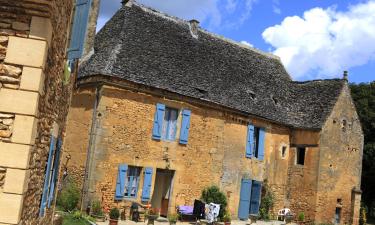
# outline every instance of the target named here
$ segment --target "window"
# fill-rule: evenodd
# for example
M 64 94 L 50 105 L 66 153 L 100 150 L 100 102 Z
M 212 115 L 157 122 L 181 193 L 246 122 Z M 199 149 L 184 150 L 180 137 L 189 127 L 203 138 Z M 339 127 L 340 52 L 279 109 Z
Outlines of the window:
M 260 129 L 259 127 L 255 127 L 254 130 L 254 137 L 253 141 L 254 139 L 253 145 L 254 153 L 254 157 L 258 158 L 259 152 L 259 134 Z
M 165 140 L 171 140 L 171 141 L 175 140 L 176 135 L 177 131 L 177 125 L 178 111 L 179 110 L 167 107 L 166 106 L 164 116 L 162 132 L 162 139 Z
M 140 172 L 141 168 L 137 167 L 129 166 L 127 172 L 125 181 L 125 185 L 124 196 L 130 198 L 134 198 L 137 196 L 139 181 L 140 176 Z
M 341 208 L 339 207 L 337 207 L 335 213 L 335 224 L 340 224 L 341 218 Z
M 296 164 L 299 165 L 304 165 L 305 161 L 306 148 L 302 147 L 298 147 L 297 149 L 296 156 Z
M 284 159 L 286 157 L 287 147 L 286 146 L 282 146 L 281 155 L 282 158 Z

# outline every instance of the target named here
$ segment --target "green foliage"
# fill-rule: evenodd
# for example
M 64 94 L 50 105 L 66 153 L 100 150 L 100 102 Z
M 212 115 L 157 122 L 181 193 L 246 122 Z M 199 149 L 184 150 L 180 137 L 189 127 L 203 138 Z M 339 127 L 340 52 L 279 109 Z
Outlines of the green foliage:
M 74 214 L 74 213 L 72 214 L 67 214 L 63 216 L 63 223 L 61 224 L 66 225 L 91 225 L 82 217 L 77 219 Z
M 300 212 L 298 215 L 298 221 L 304 221 L 305 220 L 305 216 L 304 212 Z
M 73 214 L 73 218 L 77 220 L 79 220 L 83 218 L 82 212 L 77 210 L 78 211 L 74 211 Z
M 375 190 L 375 163 L 373 163 L 375 160 L 375 81 L 370 83 L 350 84 L 352 97 L 355 103 L 357 110 L 362 126 L 364 133 L 364 144 L 363 161 L 362 184 L 361 190 L 363 191 L 362 198 L 369 209 L 369 213 L 375 215 L 373 207 L 371 207 L 375 201 L 375 192 L 372 190 Z
M 102 208 L 101 202 L 97 200 L 94 200 L 92 203 L 92 208 L 91 206 L 92 213 L 93 215 L 98 216 L 103 216 L 104 214 Z
M 367 213 L 365 207 L 361 207 L 360 210 L 360 215 L 359 224 L 362 225 L 366 225 L 367 223 Z
M 63 189 L 59 194 L 57 200 L 57 205 L 63 209 L 65 211 L 71 212 L 72 211 L 76 209 L 79 202 L 80 196 L 80 191 L 77 187 L 74 182 L 71 181 L 66 184 L 66 185 Z
M 219 187 L 213 185 L 213 186 L 208 187 L 203 190 L 201 196 L 201 200 L 202 200 L 208 204 L 211 203 L 220 204 L 220 209 L 219 216 L 220 220 L 222 220 L 225 213 L 226 213 L 227 201 L 226 195 L 222 192 L 220 191 Z
M 178 219 L 178 215 L 176 214 L 169 214 L 168 217 L 168 221 L 174 223 L 176 223 Z
M 223 222 L 231 222 L 231 217 L 230 212 L 229 214 L 228 212 L 224 214 L 223 218 Z
M 112 208 L 110 211 L 109 215 L 110 219 L 118 220 L 117 219 L 119 218 L 120 214 L 119 209 L 117 208 Z
M 274 205 L 274 195 L 270 189 L 268 187 L 267 182 L 265 182 L 262 188 L 262 194 L 260 207 L 259 212 L 260 219 L 265 220 L 269 220 L 271 219 L 270 212 L 272 208 Z

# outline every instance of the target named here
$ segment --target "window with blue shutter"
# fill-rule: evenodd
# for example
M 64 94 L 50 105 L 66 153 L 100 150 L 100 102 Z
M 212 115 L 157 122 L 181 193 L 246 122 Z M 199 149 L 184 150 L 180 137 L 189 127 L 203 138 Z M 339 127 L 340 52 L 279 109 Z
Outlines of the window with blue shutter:
M 72 60 L 73 59 L 77 59 L 81 57 L 83 52 L 86 34 L 91 6 L 91 0 L 76 0 L 75 11 L 71 33 L 70 48 L 69 46 L 68 53 L 68 59 Z
M 165 109 L 165 105 L 158 103 L 156 106 L 156 110 L 155 114 L 154 119 L 153 131 L 152 138 L 156 140 L 161 140 L 163 128 L 164 115 Z
M 246 158 L 250 158 L 254 157 L 260 160 L 264 160 L 265 144 L 265 128 L 255 127 L 252 125 L 248 125 L 247 139 L 246 148 Z
M 180 134 L 180 144 L 187 144 L 188 142 L 189 132 L 190 126 L 190 122 L 191 112 L 192 111 L 184 109 L 182 113 L 182 122 Z
M 142 195 L 142 202 L 147 202 L 151 199 L 150 197 L 151 193 L 152 181 L 153 168 L 145 168 L 144 173 L 144 179 Z
M 249 217 L 250 202 L 252 187 L 252 181 L 249 179 L 242 179 L 241 184 L 240 196 L 240 200 L 238 212 L 238 218 L 242 220 L 247 220 Z
M 257 158 L 260 160 L 263 160 L 264 159 L 265 145 L 265 130 L 264 128 L 260 128 L 259 130 L 258 147 L 258 154 Z
M 257 215 L 259 214 L 259 210 L 261 198 L 262 184 L 261 182 L 253 180 L 252 183 L 251 193 L 250 208 L 249 213 L 253 215 Z
M 128 166 L 125 164 L 120 164 L 118 168 L 118 172 L 116 184 L 115 196 L 115 200 L 122 200 L 124 197 L 125 185 L 125 181 L 127 173 Z
M 253 154 L 254 138 L 254 131 L 255 127 L 252 125 L 248 125 L 247 135 L 246 152 L 246 156 L 247 158 L 251 158 Z
M 48 207 L 49 209 L 54 199 L 54 197 L 56 186 L 58 179 L 58 175 L 60 162 L 60 158 L 62 143 L 62 139 L 60 138 L 58 138 L 57 143 L 54 159 L 52 176 L 51 177 L 51 183 L 49 192 Z
M 170 107 L 165 107 L 165 111 L 164 116 L 162 131 L 162 140 L 166 140 L 173 141 L 175 140 L 177 131 L 177 123 L 178 115 L 179 113 L 177 109 L 169 108 Z
M 49 154 L 48 155 L 47 164 L 45 170 L 45 175 L 44 184 L 42 192 L 42 196 L 39 214 L 40 217 L 44 216 L 45 210 L 46 209 L 49 195 L 49 189 L 51 178 L 51 171 L 53 160 L 54 153 L 55 149 L 55 137 L 51 135 L 50 142 Z
M 142 168 L 138 167 L 129 166 L 127 171 L 126 178 L 125 188 L 124 195 L 127 198 L 136 198 L 137 196 L 139 182 L 140 178 L 140 173 L 141 169 Z

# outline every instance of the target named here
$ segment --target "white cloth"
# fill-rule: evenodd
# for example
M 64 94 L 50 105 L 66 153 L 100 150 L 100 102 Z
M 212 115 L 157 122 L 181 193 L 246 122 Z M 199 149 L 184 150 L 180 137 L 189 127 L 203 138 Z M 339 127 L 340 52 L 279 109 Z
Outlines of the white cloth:
M 206 214 L 206 218 L 208 221 L 208 223 L 211 223 L 216 222 L 219 215 L 220 209 L 220 205 L 218 204 L 211 203 L 207 205 L 206 204 L 206 208 L 208 208 L 208 213 Z

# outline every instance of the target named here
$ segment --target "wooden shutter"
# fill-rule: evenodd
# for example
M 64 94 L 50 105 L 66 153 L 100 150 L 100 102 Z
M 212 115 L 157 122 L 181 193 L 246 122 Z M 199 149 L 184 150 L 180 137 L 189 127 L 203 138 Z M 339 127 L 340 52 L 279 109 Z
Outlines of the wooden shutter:
M 55 148 L 55 139 L 51 134 L 50 143 L 49 153 L 48 155 L 47 164 L 45 172 L 44 186 L 43 186 L 41 203 L 39 215 L 42 217 L 44 216 L 45 209 L 47 205 L 48 195 L 49 185 L 50 181 L 51 165 L 52 167 L 53 156 Z
M 153 168 L 145 168 L 144 173 L 144 181 L 143 185 L 142 198 L 141 198 L 143 202 L 146 202 L 150 200 L 151 190 L 152 182 L 152 178 Z
M 91 0 L 76 0 L 75 13 L 73 21 L 73 26 L 71 31 L 71 35 L 70 46 L 68 50 L 68 59 L 77 59 L 81 57 L 83 52 L 86 34 L 91 6 Z
M 247 137 L 246 150 L 246 156 L 247 158 L 251 158 L 253 155 L 254 137 L 254 133 L 255 127 L 252 125 L 248 125 Z
M 252 183 L 251 199 L 250 204 L 250 214 L 257 215 L 259 214 L 259 210 L 261 197 L 262 183 L 254 180 Z
M 249 216 L 250 201 L 252 186 L 252 181 L 249 179 L 242 179 L 241 183 L 240 200 L 238 212 L 238 218 L 242 220 L 247 220 Z
M 49 192 L 48 207 L 49 208 L 51 207 L 51 203 L 52 203 L 54 199 L 55 187 L 57 183 L 58 177 L 59 168 L 60 160 L 60 155 L 62 144 L 62 139 L 60 138 L 58 138 L 57 143 L 57 147 L 55 153 L 54 161 L 54 165 L 53 170 L 51 183 Z
M 190 122 L 191 112 L 192 111 L 184 109 L 182 113 L 182 123 L 180 135 L 180 144 L 187 144 L 188 142 L 189 132 L 190 126 Z
M 125 186 L 125 179 L 127 178 L 127 174 L 128 166 L 125 164 L 120 164 L 118 168 L 118 173 L 116 185 L 115 198 L 115 200 L 122 200 L 124 196 Z
M 258 158 L 259 160 L 263 160 L 264 159 L 265 145 L 265 130 L 264 128 L 260 128 L 259 131 L 259 137 L 258 154 Z
M 152 138 L 156 140 L 161 140 L 162 130 L 163 126 L 163 122 L 165 110 L 165 105 L 158 103 L 156 106 L 156 110 L 154 118 L 154 122 Z

